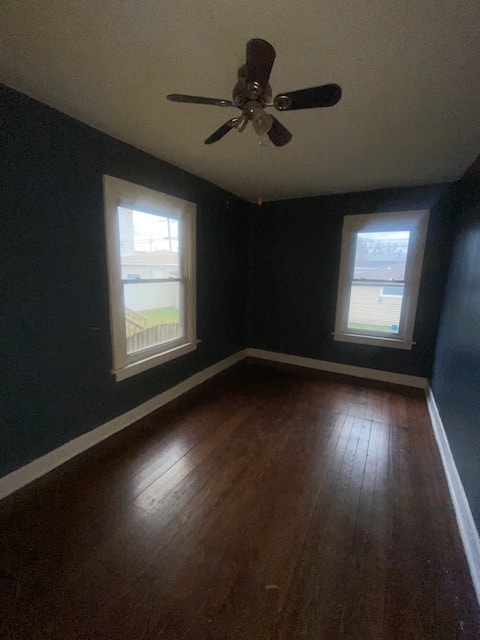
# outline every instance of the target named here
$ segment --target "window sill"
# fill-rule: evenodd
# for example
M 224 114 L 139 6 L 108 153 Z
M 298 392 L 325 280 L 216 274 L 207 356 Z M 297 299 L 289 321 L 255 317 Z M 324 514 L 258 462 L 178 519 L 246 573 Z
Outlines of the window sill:
M 199 341 L 194 341 L 182 344 L 171 349 L 127 365 L 119 369 L 112 370 L 117 382 L 123 380 L 176 358 L 196 350 Z
M 383 347 L 410 350 L 416 343 L 411 341 L 393 338 L 387 338 L 375 336 L 370 336 L 358 334 L 342 333 L 333 333 L 334 340 L 339 341 L 362 344 Z

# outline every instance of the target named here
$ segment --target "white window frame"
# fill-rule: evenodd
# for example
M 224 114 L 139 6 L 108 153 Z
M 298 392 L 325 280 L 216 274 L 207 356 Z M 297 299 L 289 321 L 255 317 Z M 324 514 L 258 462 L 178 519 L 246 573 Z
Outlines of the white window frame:
M 372 214 L 349 215 L 344 218 L 342 238 L 341 256 L 334 339 L 339 341 L 410 350 L 414 344 L 413 336 L 427 231 L 429 214 L 428 209 L 403 212 L 387 212 Z M 390 231 L 406 230 L 411 231 L 405 273 L 403 301 L 398 333 L 387 334 L 368 330 L 351 329 L 347 327 L 350 302 L 350 292 L 353 279 L 357 234 L 361 232 Z M 396 284 L 393 280 L 392 287 Z
M 196 204 L 138 185 L 107 175 L 103 175 L 107 262 L 109 282 L 109 297 L 112 350 L 112 372 L 119 381 L 193 351 L 197 348 L 196 331 Z M 121 272 L 119 217 L 117 211 L 118 206 L 161 215 L 162 210 L 174 210 L 179 217 L 179 240 L 181 248 L 181 269 L 183 288 L 182 308 L 183 312 L 184 334 L 181 338 L 137 352 L 128 354 L 125 327 L 124 294 Z

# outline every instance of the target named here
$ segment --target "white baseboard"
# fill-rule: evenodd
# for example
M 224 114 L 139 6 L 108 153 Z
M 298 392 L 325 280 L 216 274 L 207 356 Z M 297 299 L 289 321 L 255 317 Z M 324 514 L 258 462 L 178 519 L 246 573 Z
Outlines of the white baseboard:
M 427 378 L 379 370 L 315 359 L 252 348 L 247 348 L 247 355 L 250 357 L 286 364 L 299 366 L 318 370 L 374 380 L 400 385 L 426 389 L 428 384 Z
M 479 604 L 480 604 L 480 537 L 473 518 L 471 511 L 450 447 L 444 426 L 432 391 L 429 386 L 426 390 L 427 403 L 435 437 L 442 461 L 455 513 L 459 531 L 462 541 L 472 580 Z
M 154 411 L 245 358 L 247 354 L 247 350 L 242 350 L 225 359 L 218 362 L 204 370 L 193 375 L 180 383 L 129 411 L 94 429 L 66 443 L 5 476 L 0 479 L 0 499 L 5 497 L 100 442 L 134 423 Z

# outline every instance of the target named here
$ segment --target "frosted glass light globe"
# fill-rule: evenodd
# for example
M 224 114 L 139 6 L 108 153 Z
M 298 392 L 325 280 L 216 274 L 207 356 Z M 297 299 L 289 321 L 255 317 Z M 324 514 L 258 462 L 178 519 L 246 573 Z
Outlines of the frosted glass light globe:
M 256 109 L 252 119 L 253 126 L 255 131 L 258 135 L 262 135 L 266 134 L 270 130 L 273 123 L 273 119 L 271 115 L 265 113 L 263 109 L 259 108 L 257 111 Z

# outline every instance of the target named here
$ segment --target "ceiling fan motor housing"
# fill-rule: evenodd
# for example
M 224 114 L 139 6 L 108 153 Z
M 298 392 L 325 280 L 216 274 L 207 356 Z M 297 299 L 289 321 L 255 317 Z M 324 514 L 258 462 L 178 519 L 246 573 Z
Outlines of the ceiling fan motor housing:
M 273 94 L 269 83 L 263 90 L 259 83 L 247 83 L 245 78 L 241 78 L 236 84 L 233 90 L 232 100 L 235 105 L 242 108 L 245 103 L 254 100 L 258 101 L 262 107 L 271 101 L 272 95 Z

